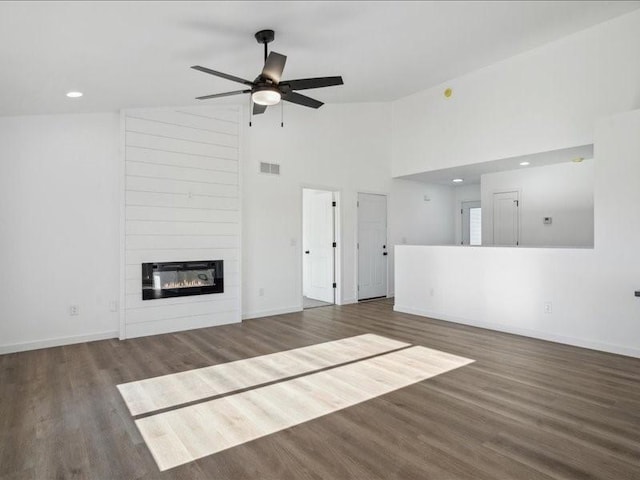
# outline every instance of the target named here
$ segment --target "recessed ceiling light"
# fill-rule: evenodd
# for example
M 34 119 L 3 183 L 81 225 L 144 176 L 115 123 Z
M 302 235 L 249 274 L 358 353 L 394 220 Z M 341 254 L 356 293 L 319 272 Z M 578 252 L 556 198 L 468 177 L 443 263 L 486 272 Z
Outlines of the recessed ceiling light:
M 463 182 L 463 179 L 461 178 L 456 178 L 451 181 L 454 183 L 459 183 Z
M 70 98 L 78 98 L 83 96 L 83 93 L 81 92 L 75 91 L 71 91 L 67 93 L 66 92 L 66 96 Z
M 585 159 L 582 157 L 579 157 L 572 159 L 572 162 L 577 163 L 579 163 L 583 161 Z
M 522 163 L 521 161 L 519 165 L 522 166 L 526 166 L 530 165 L 530 162 L 526 161 L 523 161 Z

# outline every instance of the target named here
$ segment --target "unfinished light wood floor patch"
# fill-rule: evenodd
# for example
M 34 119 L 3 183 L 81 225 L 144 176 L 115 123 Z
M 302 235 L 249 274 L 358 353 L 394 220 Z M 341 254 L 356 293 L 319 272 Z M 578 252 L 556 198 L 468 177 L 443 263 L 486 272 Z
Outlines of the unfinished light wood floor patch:
M 140 419 L 135 422 L 161 471 L 169 469 L 340 410 L 468 364 L 474 360 L 423 347 L 417 346 L 259 388 Z
M 235 391 L 338 365 L 409 346 L 409 344 L 373 334 L 365 334 L 348 338 L 236 361 L 117 385 L 119 390 L 133 416 L 168 408 Z

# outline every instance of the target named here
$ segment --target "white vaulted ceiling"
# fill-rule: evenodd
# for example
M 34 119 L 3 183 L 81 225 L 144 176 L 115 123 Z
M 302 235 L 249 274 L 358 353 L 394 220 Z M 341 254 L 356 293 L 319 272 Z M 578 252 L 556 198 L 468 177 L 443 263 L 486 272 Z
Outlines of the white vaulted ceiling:
M 191 70 L 189 66 L 197 64 L 253 80 L 261 69 L 263 52 L 252 36 L 258 30 L 268 28 L 276 30 L 276 41 L 269 46 L 288 57 L 284 78 L 342 75 L 346 85 L 307 92 L 325 102 L 353 102 L 390 101 L 427 88 L 470 71 L 533 48 L 640 7 L 640 2 L 544 1 L 518 2 L 258 2 L 0 2 L 0 115 L 106 111 L 124 108 L 199 104 L 195 96 L 240 89 L 240 85 Z M 75 89 L 85 93 L 82 99 L 68 100 L 64 93 Z

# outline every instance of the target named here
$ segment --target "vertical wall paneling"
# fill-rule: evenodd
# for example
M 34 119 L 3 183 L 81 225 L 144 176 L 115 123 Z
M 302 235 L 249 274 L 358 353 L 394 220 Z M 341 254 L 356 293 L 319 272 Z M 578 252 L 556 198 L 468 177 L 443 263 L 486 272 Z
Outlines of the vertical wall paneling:
M 188 109 L 128 110 L 123 112 L 121 133 L 123 145 L 121 199 L 121 288 L 120 307 L 121 315 L 120 338 L 127 338 L 211 326 L 240 321 L 241 268 L 240 263 L 241 226 L 240 165 L 240 109 L 233 107 L 210 109 Z M 141 294 L 141 264 L 145 262 L 161 262 L 224 259 L 225 293 L 142 301 Z

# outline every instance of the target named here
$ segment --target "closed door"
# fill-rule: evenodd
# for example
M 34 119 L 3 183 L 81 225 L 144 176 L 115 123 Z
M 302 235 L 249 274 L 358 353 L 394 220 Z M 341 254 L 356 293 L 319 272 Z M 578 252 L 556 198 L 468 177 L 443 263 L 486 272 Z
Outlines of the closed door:
M 372 298 L 387 296 L 387 200 L 385 195 L 366 194 L 358 193 L 358 299 L 362 300 Z
M 505 192 L 495 193 L 493 197 L 493 228 L 494 244 L 502 246 L 515 246 L 519 245 L 519 195 L 517 191 Z
M 481 205 L 480 201 L 466 201 L 461 203 L 462 229 L 462 234 L 461 245 L 481 245 Z
M 307 189 L 303 189 L 303 293 L 306 297 L 334 304 L 334 290 L 333 286 L 334 280 L 334 221 L 333 192 Z

